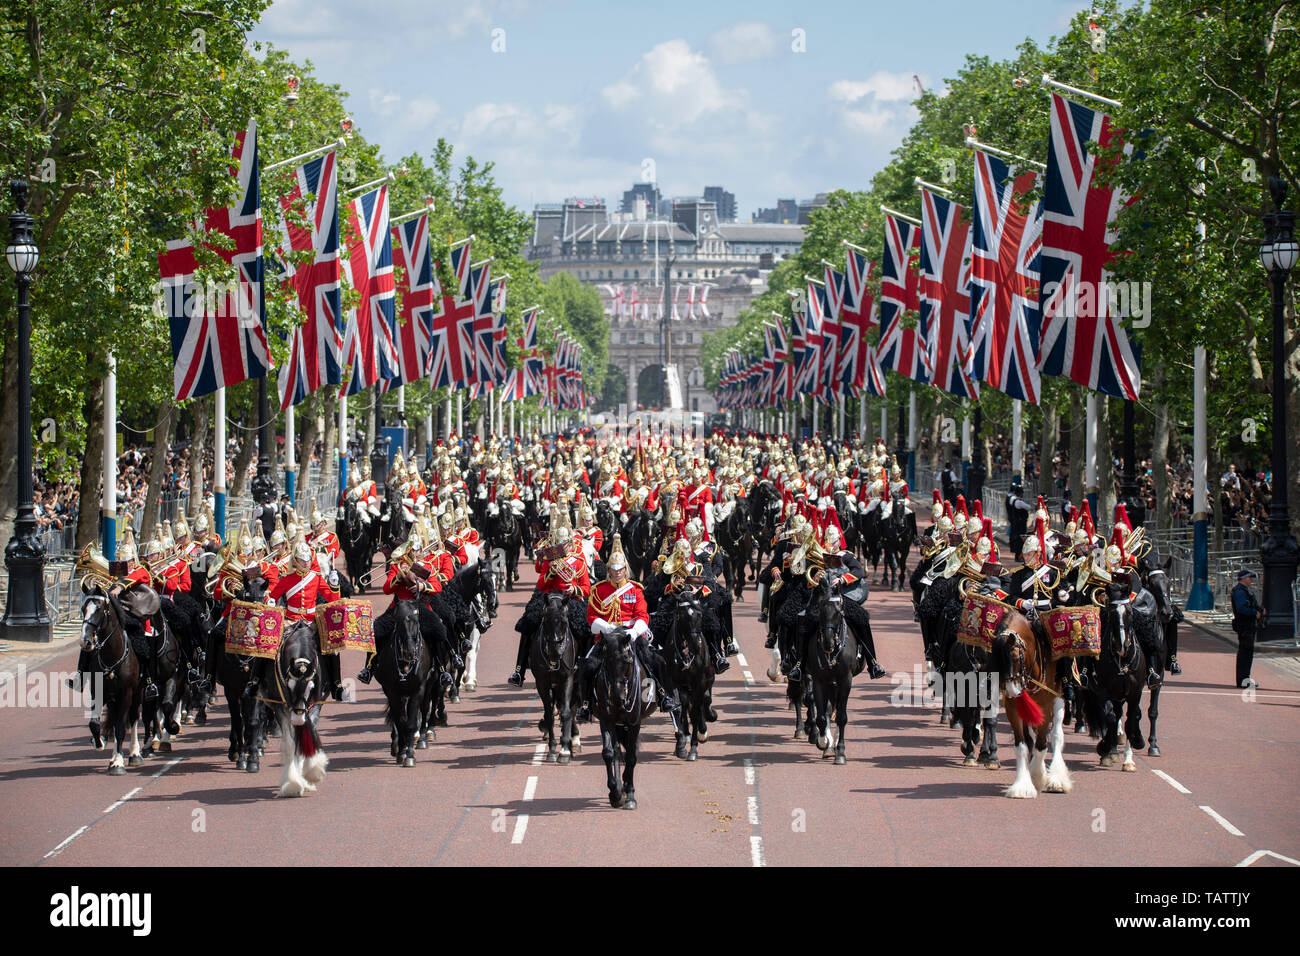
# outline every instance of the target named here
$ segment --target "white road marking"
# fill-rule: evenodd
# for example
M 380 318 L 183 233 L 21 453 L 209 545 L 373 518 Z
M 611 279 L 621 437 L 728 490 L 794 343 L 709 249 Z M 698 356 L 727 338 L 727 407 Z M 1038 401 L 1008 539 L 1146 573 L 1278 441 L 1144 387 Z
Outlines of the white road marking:
M 543 764 L 545 755 L 547 751 L 547 742 L 538 743 L 530 764 L 534 766 L 539 766 Z
M 1175 694 L 1209 696 L 1223 696 L 1242 697 L 1242 691 L 1204 691 L 1164 689 L 1161 694 Z M 1252 698 L 1274 698 L 1300 700 L 1300 694 L 1277 693 L 1273 694 L 1261 693 L 1253 693 Z
M 751 862 L 754 867 L 761 867 L 765 866 L 762 845 L 762 837 L 755 835 L 750 837 L 751 849 Z
M 59 853 L 88 829 L 88 825 L 81 827 L 63 841 L 51 851 L 45 855 L 44 859 L 48 859 L 59 854 Z
M 1231 834 L 1235 836 L 1243 836 L 1245 835 L 1226 819 L 1211 807 L 1206 805 L 1202 805 L 1199 807 Z
M 516 823 L 511 839 L 511 844 L 522 844 L 528 825 L 529 814 L 519 814 L 516 819 Z M 538 776 L 531 776 L 527 778 L 523 798 L 524 802 L 533 801 L 538 781 Z
M 175 757 L 169 761 L 151 776 L 153 779 L 157 779 L 166 773 L 170 769 L 179 763 L 185 758 L 182 757 Z
M 744 761 L 744 774 L 746 785 L 750 786 L 754 786 L 755 780 L 755 768 L 752 760 L 747 757 Z
M 1176 790 L 1183 794 L 1189 794 L 1192 792 L 1168 774 L 1158 769 L 1148 768 L 1155 774 L 1167 782 Z
M 1267 856 L 1274 858 L 1295 866 L 1300 866 L 1300 861 L 1277 853 L 1270 850 L 1257 850 L 1235 865 L 1238 867 L 1248 867 L 1259 860 Z
M 743 668 L 748 668 L 748 663 L 743 653 L 740 653 L 735 656 L 737 661 Z
M 112 812 L 141 791 L 143 787 L 136 787 L 104 810 L 103 813 L 107 814 Z
M 743 670 L 742 673 L 745 680 L 746 684 L 751 685 L 755 684 L 754 678 L 752 674 L 749 670 Z
M 751 794 L 747 799 L 747 804 L 749 823 L 753 826 L 758 826 L 759 822 L 757 797 Z

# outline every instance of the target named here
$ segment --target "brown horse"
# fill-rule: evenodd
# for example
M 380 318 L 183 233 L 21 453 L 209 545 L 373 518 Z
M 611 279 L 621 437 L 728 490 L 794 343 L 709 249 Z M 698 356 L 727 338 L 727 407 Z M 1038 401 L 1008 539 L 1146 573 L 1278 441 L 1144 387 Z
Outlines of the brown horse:
M 1036 627 L 1019 612 L 1009 611 L 1003 618 L 994 637 L 991 652 L 1001 680 L 1002 700 L 1013 733 L 1017 775 L 1004 794 L 1012 798 L 1034 798 L 1040 791 L 1066 793 L 1073 787 L 1062 753 L 1065 706 L 1056 666 L 1050 659 L 1050 644 L 1041 626 Z M 1049 737 L 1053 748 L 1050 765 L 1045 761 Z M 1031 734 L 1034 748 L 1032 762 L 1029 753 Z

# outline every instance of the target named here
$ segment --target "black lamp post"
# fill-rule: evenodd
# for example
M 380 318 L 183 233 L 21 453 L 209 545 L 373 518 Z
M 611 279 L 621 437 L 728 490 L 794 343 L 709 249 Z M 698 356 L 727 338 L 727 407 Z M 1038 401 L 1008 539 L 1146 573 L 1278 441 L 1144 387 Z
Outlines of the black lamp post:
M 1135 528 L 1143 525 L 1146 519 L 1146 506 L 1139 490 L 1136 455 L 1134 410 L 1135 402 L 1125 399 L 1123 416 L 1122 467 L 1118 484 L 1118 501 L 1124 505 L 1130 520 Z
M 1300 546 L 1290 532 L 1288 503 L 1287 430 L 1284 364 L 1284 293 L 1288 275 L 1300 255 L 1300 246 L 1294 236 L 1294 213 L 1282 209 L 1287 193 L 1286 184 L 1278 177 L 1270 177 L 1269 184 L 1275 212 L 1264 216 L 1265 237 L 1260 246 L 1260 258 L 1271 285 L 1273 313 L 1272 334 L 1272 472 L 1269 533 L 1260 550 L 1263 573 L 1263 602 L 1266 613 L 1266 623 L 1260 638 L 1263 642 L 1292 642 L 1296 638 L 1292 589 L 1300 559 Z
M 973 414 L 971 460 L 966 472 L 966 495 L 968 502 L 982 498 L 983 485 L 987 476 L 982 451 L 981 435 L 982 431 L 982 409 L 977 404 Z
M 12 180 L 9 187 L 17 210 L 9 216 L 11 239 L 6 249 L 6 260 L 16 276 L 18 317 L 18 404 L 16 477 L 17 507 L 13 535 L 6 546 L 4 560 L 9 575 L 5 612 L 0 624 L 0 637 L 7 640 L 47 642 L 52 641 L 52 623 L 46 608 L 44 589 L 45 552 L 39 540 L 33 506 L 31 396 L 30 312 L 29 289 L 31 278 L 39 259 L 39 251 L 33 240 L 33 218 L 26 213 L 28 186 L 25 180 Z

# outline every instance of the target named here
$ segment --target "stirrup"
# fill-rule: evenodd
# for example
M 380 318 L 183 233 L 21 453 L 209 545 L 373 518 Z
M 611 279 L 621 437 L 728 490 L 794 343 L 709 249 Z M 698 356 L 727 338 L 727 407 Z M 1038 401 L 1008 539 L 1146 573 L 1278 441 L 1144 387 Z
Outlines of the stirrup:
M 356 679 L 364 684 L 369 684 L 372 679 L 372 672 L 370 668 L 363 668 L 357 675 Z
M 145 685 L 142 696 L 143 700 L 148 701 L 154 700 L 158 698 L 159 694 L 158 687 L 152 679 L 148 679 Z
M 766 623 L 768 620 L 768 615 L 766 610 L 762 610 L 759 615 L 757 619 L 759 623 Z
M 725 655 L 719 654 L 715 662 L 715 671 L 720 674 L 726 671 L 731 666 Z
M 776 647 L 777 643 L 777 636 L 770 633 L 764 644 L 764 649 L 772 649 Z
M 800 681 L 802 676 L 800 666 L 798 662 L 794 662 L 787 673 L 787 675 L 791 681 Z
M 522 671 L 517 668 L 508 679 L 508 683 L 516 687 L 522 687 L 524 679 Z
M 740 653 L 740 649 L 734 638 L 728 639 L 728 641 L 724 650 L 724 654 L 728 656 L 736 655 Z

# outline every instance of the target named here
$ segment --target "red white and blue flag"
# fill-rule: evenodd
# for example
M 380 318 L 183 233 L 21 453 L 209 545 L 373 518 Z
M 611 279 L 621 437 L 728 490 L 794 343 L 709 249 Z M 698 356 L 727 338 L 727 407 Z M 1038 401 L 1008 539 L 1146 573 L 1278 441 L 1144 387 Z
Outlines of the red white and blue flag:
M 392 228 L 396 286 L 401 290 L 399 314 L 400 320 L 397 347 L 401 375 L 391 381 L 391 386 L 418 380 L 427 373 L 431 348 L 433 316 L 441 292 L 430 250 L 428 214 L 421 214 Z
M 432 388 L 458 388 L 470 384 L 474 365 L 474 338 L 473 334 L 475 311 L 472 303 L 443 294 L 441 298 L 441 307 L 432 315 L 432 331 L 429 367 Z
M 1028 200 L 1038 178 L 1032 170 L 1016 170 L 999 158 L 976 150 L 972 238 L 971 296 L 972 328 L 968 374 L 1017 399 L 1037 403 L 1041 387 L 1037 361 L 1040 324 L 1039 299 L 1039 271 L 1042 242 L 1042 205 Z
M 1110 146 L 1117 136 L 1108 115 L 1053 93 L 1050 142 L 1044 192 L 1040 299 L 1042 322 L 1039 368 L 1045 374 L 1064 375 L 1090 388 L 1117 397 L 1136 400 L 1141 386 L 1138 358 L 1117 316 L 1111 314 L 1110 296 L 1104 292 L 1111 275 L 1107 267 L 1115 255 L 1109 247 L 1116 236 L 1111 226 L 1118 210 L 1130 200 L 1120 190 L 1092 183 L 1099 155 L 1088 145 Z
M 456 295 L 463 300 L 471 299 L 470 272 L 470 240 L 467 239 L 451 247 L 450 255 L 450 266 L 453 274 L 456 287 Z
M 204 310 L 205 295 L 194 283 L 197 262 L 192 241 L 188 238 L 169 242 L 158 257 L 161 278 L 167 299 L 170 336 L 174 363 L 174 398 L 179 401 L 204 395 L 248 379 L 263 377 L 272 366 L 265 329 L 264 268 L 256 122 L 250 118 L 247 128 L 238 135 L 232 154 L 236 165 L 230 169 L 239 187 L 233 206 L 207 209 L 200 227 L 210 234 L 221 234 L 234 248 L 207 246 L 237 271 L 235 293 L 224 295 L 214 315 Z
M 398 378 L 400 374 L 395 342 L 396 331 L 392 253 L 387 184 L 360 196 L 346 208 L 349 227 L 349 257 L 343 268 L 360 297 L 356 311 L 346 328 L 344 340 L 344 353 L 351 372 L 346 394 L 352 395 L 384 379 Z
M 868 365 L 876 365 L 875 350 L 868 341 L 868 334 L 878 318 L 875 311 L 875 301 L 868 285 L 873 264 L 857 250 L 849 247 L 847 253 L 840 308 L 840 356 L 837 374 L 843 393 L 855 395 L 865 388 L 872 377 L 880 378 L 880 368 L 870 369 Z M 840 274 L 827 266 L 829 288 L 831 273 Z
M 337 195 L 337 155 L 332 151 L 295 168 L 293 189 L 280 199 L 282 210 L 282 253 L 277 258 L 283 280 L 291 281 L 303 319 L 291 333 L 289 359 L 279 369 L 277 380 L 281 411 L 300 402 L 324 385 L 339 385 L 342 381 L 342 316 Z M 314 253 L 311 263 L 299 269 L 287 251 Z
M 881 333 L 878 351 L 881 366 L 923 383 L 929 382 L 927 347 L 923 328 L 907 328 L 904 323 L 904 313 L 919 313 L 919 277 L 916 267 L 920 244 L 920 226 L 887 214 L 885 222 L 885 238 L 881 267 L 880 319 Z
M 492 387 L 494 362 L 493 356 L 494 348 L 493 340 L 494 320 L 493 314 L 494 286 L 490 278 L 490 263 L 486 262 L 470 269 L 470 281 L 471 301 L 475 308 L 473 328 L 474 352 L 475 361 L 472 383 Z
M 925 330 L 929 348 L 931 384 L 961 397 L 978 397 L 978 385 L 965 373 L 969 336 L 970 227 L 963 219 L 964 209 L 958 204 L 927 189 L 923 189 L 919 289 L 921 325 Z

